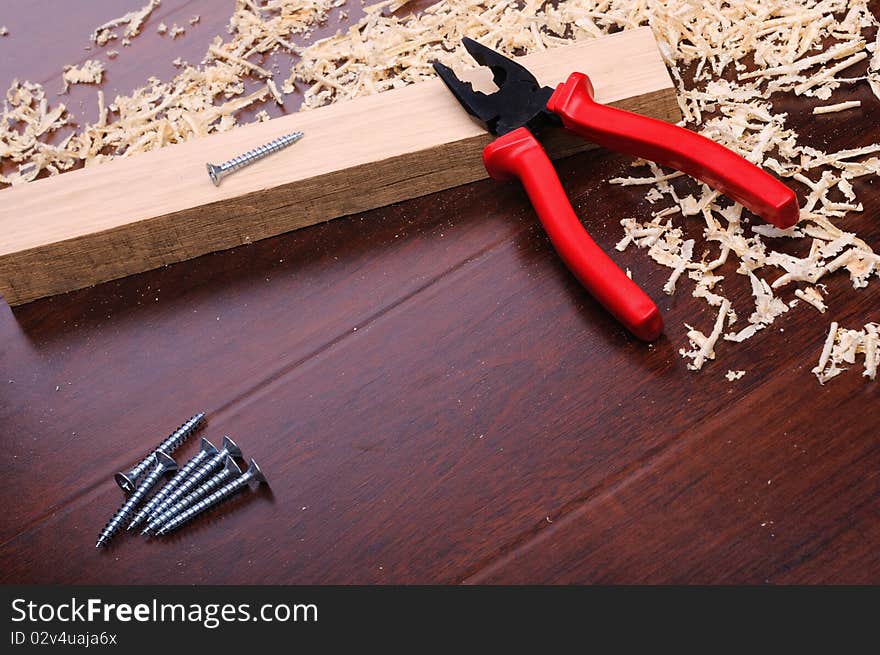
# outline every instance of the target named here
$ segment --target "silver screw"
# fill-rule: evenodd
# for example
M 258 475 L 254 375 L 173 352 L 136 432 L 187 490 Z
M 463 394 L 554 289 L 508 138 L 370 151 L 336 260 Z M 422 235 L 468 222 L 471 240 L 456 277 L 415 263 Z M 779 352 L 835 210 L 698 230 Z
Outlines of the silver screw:
M 251 459 L 249 463 L 249 467 L 245 473 L 200 500 L 159 528 L 156 534 L 160 537 L 171 532 L 201 513 L 225 500 L 240 490 L 248 486 L 252 480 L 258 484 L 267 481 L 255 461 Z
M 241 450 L 229 436 L 224 436 L 221 449 L 211 456 L 203 463 L 188 477 L 184 480 L 163 500 L 155 507 L 150 515 L 150 521 L 166 511 L 176 502 L 189 493 L 204 480 L 215 470 L 222 465 L 227 456 L 235 457 L 241 455 Z
M 253 149 L 230 160 L 220 165 L 206 164 L 209 176 L 215 186 L 219 186 L 221 178 L 266 156 L 295 143 L 305 135 L 299 131 L 278 138 L 257 148 Z
M 126 492 L 131 492 L 136 487 L 138 478 L 152 465 L 154 455 L 160 451 L 168 454 L 172 453 L 198 429 L 205 417 L 205 413 L 198 413 L 182 425 L 170 435 L 154 450 L 129 471 L 116 473 L 114 477 L 118 485 Z
M 143 536 L 153 533 L 199 500 L 230 480 L 236 478 L 241 475 L 241 471 L 232 457 L 227 457 L 225 466 L 218 473 L 211 477 L 191 493 L 180 500 L 160 515 L 150 519 L 149 523 L 142 532 Z
M 177 463 L 163 451 L 159 451 L 150 457 L 154 463 L 154 467 L 137 488 L 110 520 L 100 534 L 96 545 L 96 549 L 106 545 L 114 534 L 119 530 L 125 520 L 130 517 L 139 503 L 153 487 L 163 474 L 177 469 Z
M 155 494 L 150 499 L 136 514 L 127 528 L 129 531 L 144 522 L 158 505 L 176 489 L 179 484 L 205 460 L 218 452 L 215 446 L 203 436 L 200 451 L 189 460 L 177 472 L 174 477 Z

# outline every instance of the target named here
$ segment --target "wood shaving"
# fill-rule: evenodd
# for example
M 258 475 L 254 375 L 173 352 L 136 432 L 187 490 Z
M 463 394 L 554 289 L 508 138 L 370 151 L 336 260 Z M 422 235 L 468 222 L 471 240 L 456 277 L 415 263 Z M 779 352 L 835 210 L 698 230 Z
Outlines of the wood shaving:
M 849 109 L 861 107 L 861 101 L 855 100 L 857 101 L 851 101 L 843 102 L 832 105 L 814 107 L 812 113 L 816 115 L 840 112 Z
M 803 289 L 796 289 L 794 293 L 798 298 L 806 302 L 816 308 L 820 313 L 824 313 L 827 309 L 820 292 L 814 287 L 807 287 Z
M 732 382 L 740 379 L 746 374 L 746 370 L 728 370 L 725 376 L 728 381 Z
M 863 368 L 863 376 L 875 381 L 877 374 L 877 369 L 880 362 L 880 324 L 869 323 L 859 330 L 841 328 L 837 322 L 832 322 L 817 364 L 812 370 L 821 384 L 835 377 L 847 369 L 847 365 L 856 365 L 858 355 L 864 355 Z
M 169 32 L 172 39 L 176 39 L 177 37 L 185 34 L 185 28 L 181 27 L 174 23 L 172 27 Z
M 688 364 L 688 369 L 697 370 L 701 369 L 706 360 L 716 359 L 714 348 L 720 337 L 725 325 L 730 319 L 729 313 L 731 306 L 729 299 L 723 299 L 712 330 L 708 336 L 688 325 L 687 337 L 690 343 L 691 349 L 682 348 L 679 352 L 683 357 L 693 359 L 693 362 Z
M 156 30 L 158 34 L 162 35 L 166 34 L 168 30 L 168 26 L 163 22 L 160 22 Z
M 189 20 L 189 24 L 191 25 L 195 25 L 199 23 L 200 21 L 200 15 L 193 15 Z
M 103 63 L 97 60 L 87 60 L 80 67 L 72 66 L 64 66 L 62 77 L 64 85 L 63 92 L 67 92 L 71 84 L 99 84 L 102 80 L 105 69 Z
M 10 33 L 9 32 L 8 28 L 4 25 L 0 27 L 0 37 L 4 37 L 8 35 Z
M 123 35 L 125 39 L 129 39 L 133 38 L 139 34 L 144 23 L 149 16 L 160 4 L 160 0 L 150 0 L 147 4 L 140 9 L 130 12 L 118 18 L 113 19 L 96 28 L 90 37 L 93 42 L 101 46 L 105 45 L 112 39 L 118 38 L 117 35 L 113 30 L 124 26 Z

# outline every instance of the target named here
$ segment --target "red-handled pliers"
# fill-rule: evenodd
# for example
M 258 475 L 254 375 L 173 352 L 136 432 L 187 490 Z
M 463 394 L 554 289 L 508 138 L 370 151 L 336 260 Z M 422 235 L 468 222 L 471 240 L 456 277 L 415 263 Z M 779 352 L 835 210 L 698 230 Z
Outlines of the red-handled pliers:
M 540 86 L 528 69 L 467 37 L 462 44 L 479 64 L 491 68 L 498 91 L 490 94 L 475 91 L 470 83 L 460 81 L 451 69 L 435 61 L 434 69 L 465 109 L 499 137 L 483 149 L 483 162 L 491 177 L 501 180 L 519 178 L 558 254 L 586 289 L 636 337 L 650 342 L 662 333 L 662 318 L 655 304 L 593 241 L 576 216 L 552 164 L 533 132 L 547 125 L 559 126 L 599 145 L 683 171 L 731 197 L 773 225 L 785 229 L 797 223 L 799 212 L 795 193 L 777 179 L 725 147 L 682 127 L 594 102 L 592 84 L 585 74 L 573 73 L 555 89 Z

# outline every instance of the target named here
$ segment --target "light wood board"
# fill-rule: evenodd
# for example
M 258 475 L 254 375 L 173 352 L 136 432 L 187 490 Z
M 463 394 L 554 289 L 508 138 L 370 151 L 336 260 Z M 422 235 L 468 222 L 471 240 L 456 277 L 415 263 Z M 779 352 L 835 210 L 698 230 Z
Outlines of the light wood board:
M 480 151 L 493 138 L 471 119 L 438 79 L 240 128 L 232 131 L 71 172 L 0 191 L 0 292 L 11 306 L 240 245 L 338 217 L 371 209 L 487 177 Z M 642 28 L 530 55 L 520 59 L 545 85 L 556 85 L 574 71 L 586 72 L 593 79 L 598 101 L 672 122 L 681 119 L 673 86 L 649 28 Z M 205 162 L 218 163 L 297 129 L 306 133 L 301 141 L 225 178 L 218 188 L 209 182 Z M 552 157 L 560 157 L 592 146 L 559 131 L 544 141 Z M 487 69 L 458 72 L 484 91 L 493 89 Z

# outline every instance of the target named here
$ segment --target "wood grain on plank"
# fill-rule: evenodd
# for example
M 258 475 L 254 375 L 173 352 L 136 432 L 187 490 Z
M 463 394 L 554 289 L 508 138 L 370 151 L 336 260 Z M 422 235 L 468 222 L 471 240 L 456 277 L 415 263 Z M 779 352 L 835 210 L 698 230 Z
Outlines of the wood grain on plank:
M 72 172 L 3 191 L 0 221 L 0 291 L 9 304 L 15 305 L 261 239 L 329 219 L 385 205 L 486 177 L 479 152 L 492 138 L 466 114 L 438 79 L 408 87 L 242 127 L 233 131 Z M 545 85 L 555 85 L 577 69 L 592 75 L 599 101 L 673 122 L 680 118 L 674 90 L 650 30 L 645 28 L 530 55 L 521 59 Z M 204 163 L 218 163 L 296 129 L 305 132 L 304 140 L 226 178 L 217 189 L 210 183 Z M 559 133 L 549 139 L 548 148 L 555 157 L 591 147 L 580 139 Z M 478 88 L 491 89 L 490 72 L 484 68 L 467 72 Z

